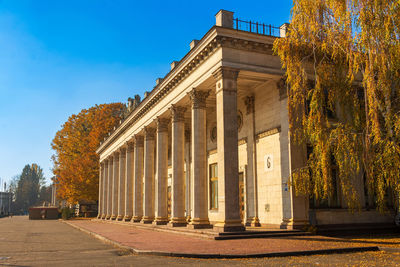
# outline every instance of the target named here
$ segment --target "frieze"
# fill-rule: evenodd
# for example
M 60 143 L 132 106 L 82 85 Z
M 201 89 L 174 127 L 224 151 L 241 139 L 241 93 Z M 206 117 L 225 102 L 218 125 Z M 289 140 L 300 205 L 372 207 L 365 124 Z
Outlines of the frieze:
M 279 126 L 274 128 L 273 128 L 262 132 L 257 134 L 256 133 L 256 138 L 257 140 L 262 138 L 276 134 L 280 132 L 281 132 L 281 127 Z

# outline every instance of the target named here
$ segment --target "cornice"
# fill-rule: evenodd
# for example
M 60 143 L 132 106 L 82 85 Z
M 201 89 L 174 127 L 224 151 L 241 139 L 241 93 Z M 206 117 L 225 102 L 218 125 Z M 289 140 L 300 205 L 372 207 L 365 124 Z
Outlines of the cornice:
M 105 150 L 115 139 L 135 122 L 145 115 L 148 111 L 171 91 L 176 87 L 194 71 L 205 61 L 220 48 L 231 48 L 235 49 L 261 53 L 272 55 L 273 42 L 270 41 L 272 37 L 265 36 L 268 43 L 247 40 L 229 36 L 218 35 L 217 29 L 228 32 L 237 32 L 236 30 L 223 28 L 213 26 L 194 48 L 190 50 L 174 69 L 165 76 L 162 82 L 151 91 L 149 95 L 142 101 L 136 109 L 132 110 L 128 116 L 99 147 L 96 152 L 99 154 Z M 204 43 L 212 34 L 216 34 L 208 43 L 204 44 Z M 201 49 L 202 44 L 204 47 Z

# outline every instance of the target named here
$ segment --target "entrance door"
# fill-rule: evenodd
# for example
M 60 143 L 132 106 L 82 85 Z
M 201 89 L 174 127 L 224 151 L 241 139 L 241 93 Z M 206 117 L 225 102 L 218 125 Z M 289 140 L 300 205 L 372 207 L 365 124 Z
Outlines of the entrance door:
M 239 203 L 240 217 L 243 222 L 244 219 L 245 204 L 244 197 L 244 176 L 242 171 L 240 174 L 239 172 Z

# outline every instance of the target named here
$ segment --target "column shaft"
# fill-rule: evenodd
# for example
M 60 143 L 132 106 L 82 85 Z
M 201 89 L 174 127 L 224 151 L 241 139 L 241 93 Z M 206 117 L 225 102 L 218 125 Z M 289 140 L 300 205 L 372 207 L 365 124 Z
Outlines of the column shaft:
M 222 67 L 213 73 L 216 80 L 216 102 L 217 124 L 217 141 L 218 163 L 218 220 L 214 227 L 215 231 L 241 231 L 245 229 L 240 219 L 239 202 L 239 187 L 238 164 L 238 135 L 237 112 L 237 81 L 238 71 L 226 67 Z
M 103 163 L 103 183 L 102 198 L 103 202 L 102 211 L 102 219 L 105 219 L 107 214 L 107 204 L 108 198 L 107 200 L 108 182 L 108 160 L 104 160 Z
M 171 221 L 167 224 L 172 227 L 179 226 L 185 226 L 187 222 L 186 221 L 184 209 L 185 209 L 185 192 L 184 187 L 185 183 L 184 170 L 184 115 L 186 108 L 173 106 L 171 109 L 172 117 L 172 186 Z
M 210 93 L 193 89 L 190 95 L 192 102 L 192 123 L 191 121 L 192 144 L 193 174 L 193 192 L 194 196 L 193 201 L 193 217 L 188 227 L 191 228 L 206 228 L 210 227 L 208 216 L 207 197 L 207 169 L 206 146 L 206 99 Z
M 126 150 L 125 148 L 121 148 L 120 152 L 119 163 L 119 176 L 118 197 L 118 213 L 117 220 L 121 220 L 124 218 L 125 214 L 125 181 L 126 169 L 125 171 L 126 165 Z
M 123 220 L 127 221 L 131 220 L 133 212 L 133 206 L 132 208 L 133 200 L 133 184 L 134 186 L 133 179 L 134 174 L 133 171 L 133 151 L 134 147 L 132 142 L 128 142 L 127 144 L 126 159 L 126 168 L 125 173 L 126 171 L 125 180 L 125 215 L 123 219 Z
M 143 217 L 140 223 L 151 223 L 154 219 L 154 134 L 155 132 L 153 128 L 145 127 L 144 151 L 144 192 L 143 213 L 144 211 Z
M 110 219 L 112 214 L 112 202 L 113 178 L 113 158 L 111 155 L 108 162 L 108 178 L 107 197 L 107 214 L 106 219 Z
M 157 122 L 157 139 L 156 146 L 157 144 L 156 155 L 156 164 L 155 187 L 155 210 L 156 216 L 155 220 L 152 224 L 159 225 L 168 224 L 167 198 L 168 182 L 168 126 L 169 120 L 167 119 L 158 118 L 156 122 Z
M 119 178 L 119 152 L 114 152 L 113 169 L 113 175 L 112 202 L 112 207 L 111 220 L 113 220 L 117 218 L 118 208 L 118 198 Z
M 143 148 L 144 144 L 143 143 L 143 136 L 135 136 L 134 141 L 135 141 L 134 146 L 134 182 L 133 207 L 134 211 L 132 219 L 133 222 L 138 222 L 142 219 L 143 213 L 143 201 L 142 203 L 143 197 L 142 191 L 143 185 L 143 159 L 144 155 Z
M 247 132 L 247 161 L 246 184 L 246 225 L 251 226 L 261 226 L 258 218 L 257 199 L 257 172 L 256 164 L 257 160 L 256 155 L 255 130 L 255 110 L 254 103 L 255 99 L 254 96 L 247 96 L 245 99 L 245 104 L 247 108 L 246 119 L 248 123 Z
M 98 181 L 99 186 L 98 203 L 98 214 L 97 218 L 100 219 L 101 217 L 102 208 L 104 204 L 102 200 L 102 192 L 103 180 L 102 182 L 103 176 L 103 163 L 100 163 L 99 170 L 99 183 Z

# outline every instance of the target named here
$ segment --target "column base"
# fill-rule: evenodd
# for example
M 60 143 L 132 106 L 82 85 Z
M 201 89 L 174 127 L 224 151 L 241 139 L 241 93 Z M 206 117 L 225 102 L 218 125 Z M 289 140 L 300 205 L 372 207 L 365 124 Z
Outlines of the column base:
M 140 222 L 142 218 L 142 216 L 134 216 L 131 218 L 131 222 Z
M 111 216 L 112 215 L 106 215 L 104 219 L 107 220 L 109 220 Z
M 290 219 L 284 219 L 280 226 L 281 229 L 291 229 L 289 230 L 298 229 L 303 229 L 307 224 L 308 226 L 309 222 L 308 220 L 297 220 L 292 218 Z
M 204 229 L 211 228 L 213 227 L 210 223 L 208 219 L 193 218 L 187 226 L 188 229 Z
M 116 219 L 118 221 L 119 221 L 123 220 L 123 216 L 122 215 L 118 215 Z
M 246 226 L 256 227 L 260 227 L 261 225 L 259 221 L 258 217 L 254 217 L 252 218 L 248 218 L 246 224 Z
M 191 216 L 190 215 L 186 217 L 186 220 L 188 224 L 191 220 Z
M 156 219 L 151 223 L 154 225 L 167 225 L 168 221 L 168 218 L 166 217 L 156 217 Z
M 143 215 L 142 221 L 141 219 L 140 223 L 145 224 L 150 224 L 154 221 L 154 217 L 144 216 Z
M 245 231 L 245 227 L 244 226 L 240 220 L 233 220 L 231 221 L 218 222 L 214 225 L 213 226 L 213 230 L 217 232 L 238 232 Z
M 123 219 L 121 220 L 127 222 L 128 221 L 129 222 L 132 218 L 132 216 L 130 215 L 125 215 Z
M 117 216 L 115 215 L 111 215 L 110 220 L 116 220 Z
M 170 227 L 180 227 L 185 226 L 187 225 L 186 218 L 184 217 L 180 218 L 172 218 L 170 222 L 168 222 L 167 226 Z

